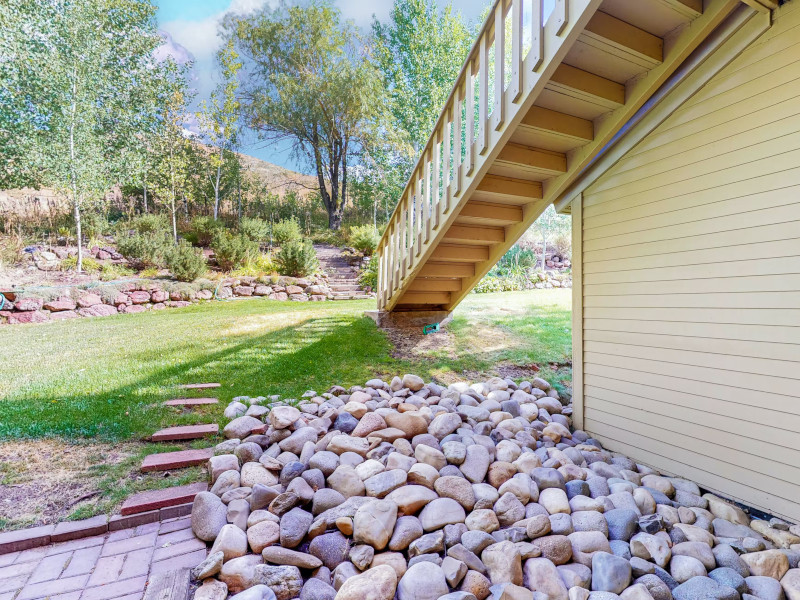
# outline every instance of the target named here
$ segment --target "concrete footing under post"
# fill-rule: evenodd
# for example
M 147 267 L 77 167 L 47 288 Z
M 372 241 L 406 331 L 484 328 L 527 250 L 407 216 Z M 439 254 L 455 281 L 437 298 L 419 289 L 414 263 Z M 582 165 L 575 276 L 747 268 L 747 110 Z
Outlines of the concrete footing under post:
M 385 329 L 423 327 L 429 325 L 438 323 L 443 326 L 452 321 L 452 313 L 449 311 L 418 311 L 394 312 L 374 310 L 375 311 L 365 311 L 365 315 L 373 319 L 379 328 Z

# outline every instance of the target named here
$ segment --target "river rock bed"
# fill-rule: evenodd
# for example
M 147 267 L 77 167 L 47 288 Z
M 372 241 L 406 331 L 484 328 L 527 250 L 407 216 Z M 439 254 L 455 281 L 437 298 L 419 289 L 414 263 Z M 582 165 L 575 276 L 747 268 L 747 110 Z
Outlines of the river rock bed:
M 208 466 L 212 488 L 196 497 L 191 518 L 194 535 L 212 545 L 207 559 L 191 572 L 201 583 L 194 600 L 419 600 L 800 600 L 800 527 L 778 520 L 753 520 L 740 507 L 704 492 L 691 481 L 665 476 L 622 455 L 604 450 L 598 441 L 571 426 L 572 405 L 543 379 L 519 382 L 497 378 L 475 384 L 457 383 L 445 388 L 409 374 L 388 383 L 378 379 L 347 389 L 336 385 L 321 395 L 309 390 L 302 399 L 281 404 L 273 398 L 236 398 L 226 409 L 225 441 L 217 446 Z

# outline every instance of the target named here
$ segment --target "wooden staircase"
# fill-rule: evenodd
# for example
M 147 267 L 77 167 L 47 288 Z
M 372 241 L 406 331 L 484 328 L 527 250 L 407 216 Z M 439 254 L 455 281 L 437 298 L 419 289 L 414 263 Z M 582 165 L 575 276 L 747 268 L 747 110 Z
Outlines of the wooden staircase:
M 378 308 L 382 311 L 451 311 L 530 226 L 548 205 L 569 191 L 569 186 L 694 50 L 742 2 L 735 0 L 558 0 L 551 14 L 543 15 L 543 0 L 497 0 L 476 40 L 378 246 L 379 265 Z

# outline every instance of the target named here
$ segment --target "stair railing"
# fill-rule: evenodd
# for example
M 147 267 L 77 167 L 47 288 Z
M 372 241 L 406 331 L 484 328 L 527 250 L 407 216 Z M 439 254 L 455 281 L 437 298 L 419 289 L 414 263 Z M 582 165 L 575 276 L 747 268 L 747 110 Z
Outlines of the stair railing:
M 496 0 L 465 62 L 379 243 L 378 308 L 384 310 L 392 309 L 403 291 L 404 283 L 425 261 L 433 242 L 446 219 L 452 216 L 465 196 L 464 192 L 476 174 L 476 165 L 490 150 L 512 118 L 519 113 L 524 99 L 536 83 L 547 56 L 553 56 L 561 43 L 556 39 L 568 25 L 571 12 L 581 13 L 593 0 L 555 0 L 555 6 L 546 23 L 543 11 L 544 0 Z

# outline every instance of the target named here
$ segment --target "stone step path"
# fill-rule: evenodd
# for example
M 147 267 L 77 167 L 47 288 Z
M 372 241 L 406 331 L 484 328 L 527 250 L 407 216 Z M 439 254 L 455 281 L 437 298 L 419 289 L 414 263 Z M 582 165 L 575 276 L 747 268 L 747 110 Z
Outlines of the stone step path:
M 217 404 L 220 401 L 216 398 L 208 397 L 202 398 L 176 398 L 164 402 L 163 405 L 167 406 L 186 407 L 192 407 L 196 406 Z
M 337 247 L 319 244 L 314 246 L 321 269 L 328 275 L 328 282 L 333 298 L 337 300 L 364 299 L 371 297 L 363 289 L 358 280 L 359 270 L 350 264 L 349 260 L 342 255 L 342 249 Z
M 194 425 L 170 427 L 155 432 L 151 437 L 151 441 L 170 441 L 199 439 L 215 435 L 219 432 L 219 424 L 204 424 L 202 425 Z
M 190 503 L 192 502 L 197 494 L 208 489 L 208 485 L 203 482 L 163 489 L 143 491 L 130 497 L 123 503 L 120 513 L 124 516 L 146 512 L 153 510 Z
M 199 465 L 203 464 L 210 459 L 213 454 L 213 448 L 195 449 L 153 454 L 145 457 L 140 468 L 141 472 L 158 471 L 163 471 Z

